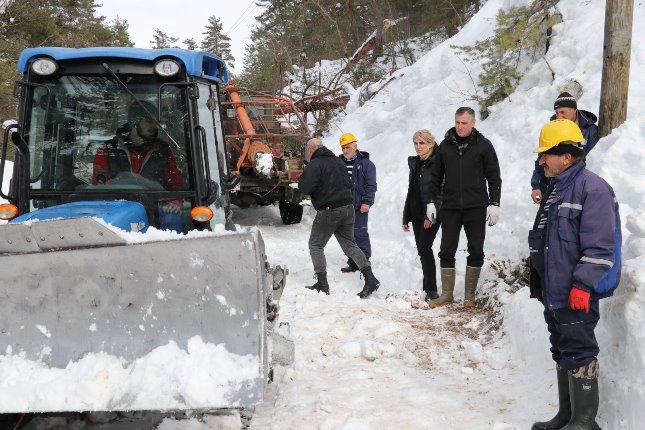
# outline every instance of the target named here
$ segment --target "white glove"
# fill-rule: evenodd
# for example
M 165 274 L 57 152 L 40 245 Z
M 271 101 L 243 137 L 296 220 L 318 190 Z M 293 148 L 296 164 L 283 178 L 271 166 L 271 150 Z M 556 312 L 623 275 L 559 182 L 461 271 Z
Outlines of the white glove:
M 433 224 L 436 223 L 437 213 L 436 207 L 434 203 L 428 203 L 426 207 L 426 216 Z
M 486 221 L 488 222 L 488 226 L 493 226 L 498 222 L 500 214 L 500 206 L 490 205 L 487 209 L 487 216 Z
M 182 209 L 180 205 L 174 202 L 170 202 L 162 205 L 162 211 L 166 213 L 170 213 L 181 214 Z
M 289 187 L 293 189 L 298 189 L 299 187 L 298 188 L 298 183 L 296 182 L 292 182 L 294 183 L 289 183 Z

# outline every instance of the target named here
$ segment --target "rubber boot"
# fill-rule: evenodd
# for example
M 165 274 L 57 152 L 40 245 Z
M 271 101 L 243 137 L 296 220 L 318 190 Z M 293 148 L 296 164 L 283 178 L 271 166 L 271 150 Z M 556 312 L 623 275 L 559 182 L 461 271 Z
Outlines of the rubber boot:
M 378 280 L 374 275 L 372 271 L 371 266 L 366 266 L 361 272 L 365 280 L 364 288 L 357 294 L 361 298 L 366 298 L 379 288 L 380 284 Z
M 564 430 L 599 430 L 600 428 L 595 419 L 598 410 L 599 404 L 598 371 L 598 360 L 594 360 L 585 366 L 569 372 L 569 387 L 571 400 L 572 416 L 568 424 L 561 428 Z
M 465 276 L 465 294 L 464 307 L 469 308 L 475 307 L 475 294 L 477 285 L 481 270 L 481 267 L 477 267 L 467 266 Z
M 571 406 L 569 390 L 569 381 L 568 372 L 557 365 L 556 368 L 558 389 L 559 405 L 559 409 L 555 417 L 548 421 L 544 422 L 537 422 L 532 425 L 531 430 L 558 430 L 565 426 L 569 421 L 571 417 Z
M 313 290 L 324 293 L 328 295 L 330 293 L 329 289 L 329 285 L 327 279 L 327 272 L 321 272 L 314 274 L 318 281 L 313 285 L 305 287 L 308 289 Z
M 453 303 L 454 299 L 453 295 L 455 282 L 455 268 L 440 268 L 441 276 L 442 290 L 441 294 L 438 299 L 429 301 L 428 304 L 430 308 L 434 308 Z

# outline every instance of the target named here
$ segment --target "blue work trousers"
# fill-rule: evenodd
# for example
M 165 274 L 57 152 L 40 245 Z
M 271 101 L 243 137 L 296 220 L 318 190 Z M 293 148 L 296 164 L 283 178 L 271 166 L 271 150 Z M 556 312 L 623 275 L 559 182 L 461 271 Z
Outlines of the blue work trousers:
M 368 260 L 371 256 L 371 245 L 368 230 L 368 213 L 362 213 L 358 210 L 355 210 L 354 237 L 356 243 Z M 348 266 L 357 269 L 360 267 L 350 257 L 347 261 Z
M 590 300 L 589 312 L 567 308 L 551 310 L 545 307 L 544 316 L 550 335 L 551 351 L 553 360 L 565 370 L 574 370 L 587 365 L 597 357 L 599 349 L 594 330 L 600 318 L 598 300 Z

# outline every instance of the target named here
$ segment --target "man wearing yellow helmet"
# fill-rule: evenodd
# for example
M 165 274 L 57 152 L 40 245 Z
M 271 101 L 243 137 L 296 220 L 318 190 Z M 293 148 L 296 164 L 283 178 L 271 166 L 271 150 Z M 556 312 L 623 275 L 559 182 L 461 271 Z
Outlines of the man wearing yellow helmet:
M 368 213 L 375 200 L 375 192 L 377 191 L 376 168 L 374 164 L 369 158 L 369 153 L 363 151 L 359 151 L 357 147 L 357 140 L 353 134 L 349 133 L 345 133 L 340 137 L 339 142 L 342 152 L 340 159 L 344 162 L 351 181 L 353 201 L 355 213 L 354 236 L 356 243 L 363 252 L 368 260 L 371 256 L 371 244 L 368 231 Z M 342 273 L 351 273 L 359 270 L 356 262 L 349 257 L 346 267 L 341 268 Z
M 530 285 L 531 296 L 541 301 L 544 306 L 544 316 L 550 335 L 552 357 L 556 364 L 559 399 L 559 411 L 552 420 L 534 423 L 531 430 L 544 430 L 565 428 L 586 429 L 599 429 L 595 419 L 598 408 L 598 356 L 599 350 L 594 331 L 599 319 L 599 299 L 612 295 L 620 280 L 621 258 L 621 230 L 618 206 L 613 190 L 602 178 L 586 169 L 582 144 L 584 138 L 577 124 L 567 119 L 557 119 L 543 126 L 540 134 L 539 147 L 533 151 L 539 154 L 539 165 L 543 167 L 545 176 L 551 180 L 538 210 L 533 227 L 529 232 L 531 270 Z

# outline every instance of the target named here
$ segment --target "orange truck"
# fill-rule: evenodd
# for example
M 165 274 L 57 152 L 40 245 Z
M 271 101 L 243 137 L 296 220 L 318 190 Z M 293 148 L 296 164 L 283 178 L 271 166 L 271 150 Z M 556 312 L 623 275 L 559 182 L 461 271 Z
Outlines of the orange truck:
M 311 137 L 309 129 L 303 116 L 288 97 L 248 89 L 231 82 L 223 87 L 221 91 L 222 119 L 227 149 L 227 170 L 240 178 L 239 184 L 231 195 L 231 202 L 241 208 L 278 203 L 282 221 L 286 224 L 300 223 L 304 209 L 300 204 L 303 197 L 297 189 L 291 188 L 289 184 L 297 181 L 302 173 L 304 165 L 305 144 Z

